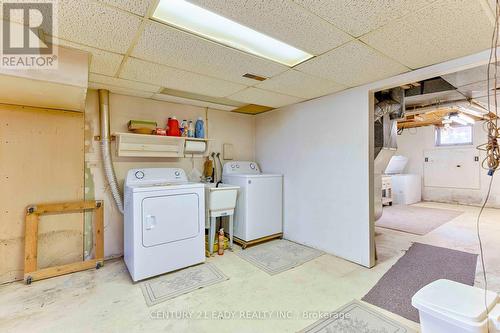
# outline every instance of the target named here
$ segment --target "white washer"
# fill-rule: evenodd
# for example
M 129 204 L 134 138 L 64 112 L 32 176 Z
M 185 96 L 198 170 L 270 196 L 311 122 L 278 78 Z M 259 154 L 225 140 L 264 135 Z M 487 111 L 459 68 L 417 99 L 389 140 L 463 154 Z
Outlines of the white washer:
M 151 168 L 149 169 L 135 169 L 129 170 L 125 183 L 124 260 L 134 282 L 140 280 L 200 263 L 205 261 L 205 242 L 204 238 L 205 214 L 204 183 L 189 183 L 185 173 L 182 169 L 172 168 Z
M 283 203 L 282 198 L 283 176 L 276 174 L 262 174 L 256 162 L 240 161 L 228 162 L 224 165 L 222 179 L 223 183 L 240 186 L 234 218 L 234 236 L 243 241 L 248 242 L 264 237 L 283 233 L 283 226 L 282 209 Z

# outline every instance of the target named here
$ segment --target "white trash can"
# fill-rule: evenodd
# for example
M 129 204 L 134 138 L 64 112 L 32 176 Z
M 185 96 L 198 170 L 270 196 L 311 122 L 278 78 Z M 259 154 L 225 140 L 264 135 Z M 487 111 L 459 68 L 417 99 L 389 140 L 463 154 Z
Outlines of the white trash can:
M 484 297 L 484 290 L 452 281 L 441 279 L 431 283 L 419 290 L 412 298 L 412 305 L 419 310 L 419 314 L 421 327 L 421 333 L 488 333 L 488 318 L 485 306 Z M 500 305 L 496 305 L 498 301 L 498 296 L 496 292 L 487 291 L 487 304 L 490 312 L 494 307 L 496 312 Z M 490 329 L 490 333 L 496 333 L 500 331 L 496 330 Z

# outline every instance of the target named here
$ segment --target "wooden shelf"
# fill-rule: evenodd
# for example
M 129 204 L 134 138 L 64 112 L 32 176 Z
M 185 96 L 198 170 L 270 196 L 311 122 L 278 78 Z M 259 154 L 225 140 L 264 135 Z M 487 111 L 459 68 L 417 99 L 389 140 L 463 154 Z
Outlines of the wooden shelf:
M 186 153 L 187 156 L 205 156 L 208 151 L 208 143 L 209 139 L 182 137 L 164 136 L 143 134 L 127 133 L 120 132 L 122 133 L 114 133 L 113 136 L 115 136 L 117 144 L 117 153 L 119 157 L 165 157 L 178 158 L 185 157 L 185 147 L 187 141 L 201 142 L 205 142 L 205 151 L 194 153 Z

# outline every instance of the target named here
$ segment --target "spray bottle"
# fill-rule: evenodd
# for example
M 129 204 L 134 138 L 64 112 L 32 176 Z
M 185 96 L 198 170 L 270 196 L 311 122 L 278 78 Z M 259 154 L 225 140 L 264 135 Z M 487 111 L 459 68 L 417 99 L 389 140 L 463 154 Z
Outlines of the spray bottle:
M 218 253 L 219 255 L 223 255 L 224 253 L 224 230 L 222 227 L 219 231 L 218 238 Z

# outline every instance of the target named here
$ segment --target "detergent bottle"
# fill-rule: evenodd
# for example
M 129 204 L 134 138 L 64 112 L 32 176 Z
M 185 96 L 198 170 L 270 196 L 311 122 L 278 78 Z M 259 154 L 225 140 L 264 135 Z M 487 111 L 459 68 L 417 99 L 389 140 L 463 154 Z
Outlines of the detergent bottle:
M 193 137 L 195 136 L 195 132 L 193 124 L 194 123 L 190 120 L 188 124 L 188 134 L 187 136 L 192 138 Z
M 202 119 L 202 117 L 198 117 L 198 118 L 195 125 L 195 137 L 198 138 L 205 138 L 204 127 L 204 123 Z

